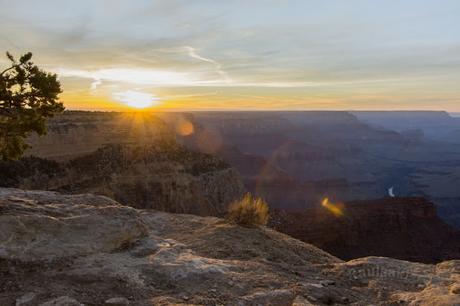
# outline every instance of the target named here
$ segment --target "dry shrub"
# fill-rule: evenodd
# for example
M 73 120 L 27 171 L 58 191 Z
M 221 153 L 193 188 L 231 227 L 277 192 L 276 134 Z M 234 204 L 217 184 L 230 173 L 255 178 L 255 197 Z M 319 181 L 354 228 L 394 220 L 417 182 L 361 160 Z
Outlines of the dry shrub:
M 234 202 L 229 206 L 227 218 L 228 220 L 237 224 L 245 226 L 264 225 L 266 224 L 269 218 L 269 208 L 267 203 L 263 199 L 254 197 L 248 192 L 242 199 Z

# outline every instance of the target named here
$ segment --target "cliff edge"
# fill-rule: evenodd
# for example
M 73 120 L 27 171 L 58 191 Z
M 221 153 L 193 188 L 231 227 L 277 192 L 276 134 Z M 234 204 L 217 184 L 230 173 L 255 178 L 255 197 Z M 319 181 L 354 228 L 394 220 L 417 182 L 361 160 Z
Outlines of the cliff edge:
M 58 193 L 0 188 L 0 305 L 253 305 L 329 305 L 336 304 L 359 305 L 460 305 L 460 261 L 449 261 L 434 265 L 414 263 L 382 257 L 370 257 L 344 262 L 313 246 L 267 228 L 246 228 L 230 224 L 220 218 L 172 214 L 123 206 L 107 197 L 88 195 L 62 195 Z

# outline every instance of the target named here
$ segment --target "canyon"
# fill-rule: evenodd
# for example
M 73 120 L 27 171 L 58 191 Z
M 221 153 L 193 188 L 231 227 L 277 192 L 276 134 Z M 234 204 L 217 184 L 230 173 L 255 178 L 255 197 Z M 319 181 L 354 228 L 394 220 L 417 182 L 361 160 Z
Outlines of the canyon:
M 314 245 L 345 260 L 367 256 L 382 256 L 419 262 L 436 263 L 444 260 L 460 258 L 460 232 L 446 224 L 438 217 L 435 205 L 423 198 L 388 198 L 381 199 L 330 204 L 337 207 L 337 211 L 331 211 L 322 207 L 311 208 L 296 212 L 281 210 L 273 211 L 271 215 L 271 226 L 275 229 L 298 239 Z
M 17 162 L 0 163 L 0 185 L 6 187 L 52 190 L 70 194 L 91 193 L 108 196 L 125 205 L 140 209 L 152 209 L 176 213 L 185 213 L 203 216 L 224 216 L 228 205 L 249 191 L 263 198 L 269 203 L 272 216 L 271 226 L 294 237 L 322 248 L 344 260 L 373 255 L 431 263 L 458 257 L 458 231 L 447 224 L 455 225 L 459 212 L 455 179 L 458 174 L 454 157 L 455 146 L 444 144 L 433 146 L 418 133 L 407 133 L 385 129 L 360 121 L 357 115 L 345 112 L 312 112 L 176 113 L 136 114 L 85 112 L 67 112 L 49 122 L 49 134 L 41 139 L 32 138 L 29 156 Z M 321 201 L 326 197 L 347 207 L 344 217 L 338 218 L 321 206 Z M 432 122 L 447 115 L 436 113 L 423 113 L 424 117 L 414 123 L 422 122 L 432 115 Z M 393 200 L 386 198 L 391 185 L 397 197 Z M 424 209 L 431 212 L 425 216 L 419 212 Z M 52 149 L 57 146 L 61 148 L 58 155 Z
M 405 197 L 424 197 L 436 204 L 439 215 L 444 221 L 460 230 L 460 195 L 457 182 L 460 178 L 460 147 L 456 136 L 460 127 L 460 120 L 444 112 L 377 112 L 307 111 L 279 112 L 213 112 L 193 113 L 192 123 L 196 126 L 194 134 L 178 138 L 189 147 L 204 152 L 212 152 L 221 157 L 241 173 L 247 189 L 265 198 L 275 208 L 294 210 L 317 206 L 325 196 L 344 202 L 348 201 L 377 199 L 388 196 L 388 189 L 392 187 L 396 196 Z M 203 144 L 203 137 L 215 145 L 210 147 Z

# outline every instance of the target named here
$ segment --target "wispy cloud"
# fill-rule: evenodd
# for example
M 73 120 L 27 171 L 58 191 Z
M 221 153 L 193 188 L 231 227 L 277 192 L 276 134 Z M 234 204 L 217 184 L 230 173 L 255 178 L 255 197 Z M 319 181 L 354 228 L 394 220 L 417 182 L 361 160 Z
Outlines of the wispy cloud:
M 98 85 L 102 84 L 103 81 L 116 82 L 141 85 L 162 86 L 187 86 L 199 82 L 187 73 L 181 73 L 169 71 L 146 69 L 126 68 L 113 68 L 94 70 L 68 69 L 66 68 L 54 68 L 53 71 L 62 77 L 72 77 L 90 79 L 94 81 L 91 84 L 91 89 L 96 89 Z
M 196 52 L 195 48 L 188 46 L 183 47 L 187 50 L 190 57 L 206 62 L 213 64 L 215 67 L 216 71 L 222 78 L 225 83 L 230 83 L 231 81 L 227 73 L 222 69 L 222 65 L 218 62 L 212 59 L 203 57 Z
M 440 76 L 434 75 L 401 77 L 374 79 L 360 79 L 345 81 L 290 81 L 286 80 L 274 81 L 238 81 L 218 78 L 214 79 L 209 79 L 204 77 L 198 72 L 183 72 L 148 69 L 126 68 L 111 68 L 95 70 L 68 69 L 66 68 L 54 68 L 53 71 L 62 77 L 69 77 L 89 79 L 92 80 L 90 88 L 94 90 L 104 82 L 115 82 L 128 84 L 143 85 L 158 87 L 252 87 L 275 88 L 294 88 L 336 86 L 350 86 L 362 84 L 396 83 L 440 78 Z

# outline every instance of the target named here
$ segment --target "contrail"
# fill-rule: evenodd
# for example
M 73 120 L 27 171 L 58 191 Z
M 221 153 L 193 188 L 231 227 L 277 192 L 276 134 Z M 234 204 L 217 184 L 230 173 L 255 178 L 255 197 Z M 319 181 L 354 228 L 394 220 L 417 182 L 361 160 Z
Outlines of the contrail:
M 183 47 L 188 51 L 188 55 L 193 58 L 210 63 L 214 65 L 216 69 L 216 71 L 228 84 L 230 81 L 230 79 L 226 72 L 222 70 L 222 65 L 218 62 L 212 59 L 206 58 L 196 53 L 196 52 L 195 48 L 188 46 Z

